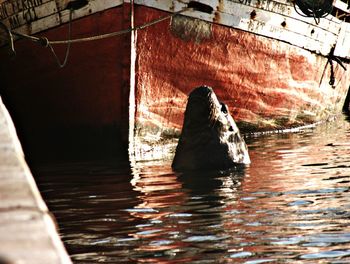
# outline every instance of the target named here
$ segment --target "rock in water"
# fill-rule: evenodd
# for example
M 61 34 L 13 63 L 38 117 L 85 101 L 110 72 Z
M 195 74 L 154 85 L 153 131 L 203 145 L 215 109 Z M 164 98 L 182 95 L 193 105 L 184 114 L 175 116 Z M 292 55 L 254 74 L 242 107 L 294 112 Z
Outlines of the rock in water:
M 249 164 L 250 160 L 247 147 L 245 142 L 241 135 L 237 126 L 230 114 L 226 105 L 219 102 L 212 88 L 205 86 L 200 86 L 192 91 L 189 96 L 186 108 L 183 127 L 171 168 L 178 171 L 185 170 L 216 169 L 227 169 L 235 166 L 239 164 Z

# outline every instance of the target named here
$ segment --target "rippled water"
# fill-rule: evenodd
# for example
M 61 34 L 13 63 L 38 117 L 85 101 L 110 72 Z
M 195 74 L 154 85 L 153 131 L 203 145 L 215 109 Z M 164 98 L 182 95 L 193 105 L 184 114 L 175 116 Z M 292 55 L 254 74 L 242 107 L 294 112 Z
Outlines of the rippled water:
M 350 123 L 342 116 L 339 120 L 296 133 L 266 135 L 247 139 L 252 163 L 246 170 L 239 169 L 221 172 L 205 172 L 178 174 L 172 173 L 170 160 L 135 164 L 130 170 L 128 164 L 111 160 L 99 162 L 87 162 L 64 164 L 52 164 L 36 168 L 36 177 L 45 200 L 58 221 L 62 238 L 70 255 L 75 263 L 283 263 L 350 263 Z

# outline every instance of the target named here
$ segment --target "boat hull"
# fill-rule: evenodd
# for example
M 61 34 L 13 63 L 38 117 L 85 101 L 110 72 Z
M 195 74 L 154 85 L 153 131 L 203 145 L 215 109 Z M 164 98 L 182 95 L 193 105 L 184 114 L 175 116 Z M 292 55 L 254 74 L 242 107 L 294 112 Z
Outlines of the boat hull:
M 329 84 L 331 77 L 331 68 L 328 58 L 284 42 L 235 29 L 186 17 L 175 17 L 169 22 L 164 22 L 137 32 L 136 51 L 136 83 L 135 88 L 137 112 L 135 126 L 137 145 L 156 147 L 162 141 L 180 132 L 188 94 L 196 87 L 203 85 L 211 86 L 221 101 L 227 104 L 240 129 L 244 132 L 251 132 L 292 128 L 322 121 L 341 112 L 350 82 L 350 77 L 339 64 L 334 63 L 333 67 L 335 82 L 333 86 Z M 135 21 L 141 24 L 165 15 L 163 12 L 145 7 L 138 7 L 135 12 Z
M 92 148 L 88 143 L 97 139 L 106 140 L 105 144 L 98 141 L 97 145 L 109 146 L 110 139 L 121 139 L 118 148 L 128 146 L 130 153 L 143 159 L 150 153 L 154 159 L 158 150 L 163 153 L 165 144 L 175 144 L 182 127 L 183 117 L 188 95 L 194 88 L 203 85 L 211 86 L 221 101 L 228 105 L 230 111 L 242 132 L 251 132 L 292 128 L 325 120 L 341 112 L 350 82 L 350 77 L 340 65 L 320 51 L 307 49 L 272 37 L 232 27 L 213 21 L 178 15 L 153 25 L 115 37 L 102 40 L 72 44 L 67 66 L 61 69 L 57 65 L 49 49 L 27 40 L 18 40 L 15 44 L 17 55 L 14 60 L 6 56 L 7 49 L 2 46 L 0 70 L 2 81 L 1 93 L 13 117 L 22 140 L 42 152 L 37 146 L 41 140 L 45 147 L 55 142 L 59 145 L 66 140 L 65 131 L 73 131 L 69 140 L 79 148 Z M 123 30 L 134 26 L 139 26 L 169 15 L 170 13 L 150 6 L 123 4 L 72 21 L 73 39 Z M 68 24 L 63 24 L 40 32 L 39 36 L 45 36 L 49 39 L 67 39 Z M 66 45 L 54 46 L 59 57 L 64 58 Z M 104 137 L 106 129 L 111 137 Z M 335 81 L 332 86 L 329 82 L 333 77 Z

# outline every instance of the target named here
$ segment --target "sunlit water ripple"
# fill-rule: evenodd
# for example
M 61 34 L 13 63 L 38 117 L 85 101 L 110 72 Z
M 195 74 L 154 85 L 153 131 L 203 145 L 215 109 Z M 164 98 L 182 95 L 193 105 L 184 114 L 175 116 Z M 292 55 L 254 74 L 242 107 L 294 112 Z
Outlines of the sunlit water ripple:
M 221 172 L 205 172 L 176 174 L 170 169 L 171 160 L 139 163 L 130 168 L 127 164 L 112 161 L 63 164 L 52 164 L 36 168 L 36 177 L 43 196 L 58 222 L 62 238 L 72 258 L 75 263 L 234 263 L 350 263 L 350 123 L 345 118 L 296 133 L 267 135 L 247 139 L 252 163 L 248 168 Z

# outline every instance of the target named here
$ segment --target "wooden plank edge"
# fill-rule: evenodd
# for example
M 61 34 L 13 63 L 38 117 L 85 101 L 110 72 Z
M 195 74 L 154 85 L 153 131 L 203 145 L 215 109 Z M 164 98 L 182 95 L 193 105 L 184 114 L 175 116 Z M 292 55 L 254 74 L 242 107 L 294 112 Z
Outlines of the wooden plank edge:
M 45 203 L 42 198 L 38 188 L 36 184 L 32 174 L 25 160 L 23 150 L 17 135 L 16 129 L 11 117 L 0 96 L 0 111 L 4 114 L 6 128 L 11 138 L 12 144 L 15 150 L 15 154 L 19 161 L 22 169 L 24 171 L 25 179 L 29 186 L 38 211 L 42 214 L 43 220 L 45 224 L 46 231 L 51 240 L 53 246 L 62 264 L 71 264 L 72 262 L 66 251 L 57 231 L 57 227 L 55 222 Z M 21 207 L 14 209 L 15 210 L 21 210 Z

